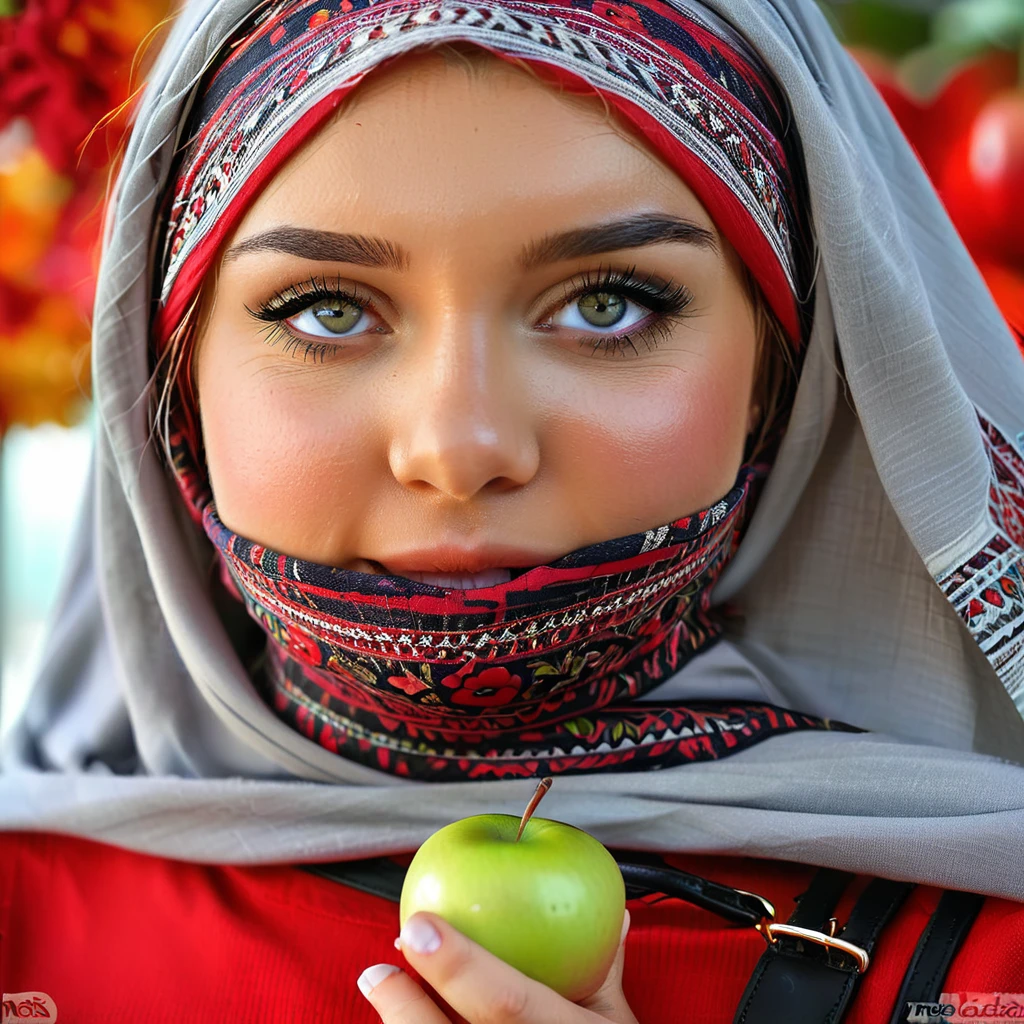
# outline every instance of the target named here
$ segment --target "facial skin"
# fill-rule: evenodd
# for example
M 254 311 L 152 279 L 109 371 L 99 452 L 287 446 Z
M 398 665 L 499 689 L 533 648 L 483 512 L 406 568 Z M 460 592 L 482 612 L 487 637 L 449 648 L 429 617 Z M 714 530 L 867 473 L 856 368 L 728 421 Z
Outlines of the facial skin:
M 721 498 L 735 481 L 750 428 L 757 347 L 755 320 L 738 259 L 690 189 L 642 143 L 612 126 L 598 98 L 563 97 L 522 70 L 495 59 L 470 70 L 435 54 L 414 53 L 366 78 L 336 120 L 325 127 L 270 181 L 224 248 L 197 347 L 196 376 L 208 467 L 220 517 L 236 533 L 296 557 L 363 572 L 387 571 L 452 586 L 486 585 L 488 568 L 542 564 L 589 544 L 668 523 Z M 562 249 L 524 267 L 523 258 L 557 235 L 647 216 L 695 224 L 697 243 L 676 238 L 582 255 Z M 317 240 L 288 231 L 275 242 L 264 234 L 286 227 L 384 240 L 403 257 L 384 266 L 359 265 L 349 247 L 328 240 L 327 260 L 312 259 Z M 336 297 L 325 304 L 342 314 L 332 320 L 294 310 L 288 323 L 268 324 L 249 313 L 311 289 L 311 280 L 330 293 L 354 293 L 364 312 Z M 692 297 L 677 317 L 662 317 L 622 287 L 593 287 L 607 270 L 667 294 L 682 286 Z M 594 347 L 625 332 L 632 337 L 619 351 Z M 645 342 L 639 329 L 661 323 Z M 296 252 L 270 251 L 277 242 Z

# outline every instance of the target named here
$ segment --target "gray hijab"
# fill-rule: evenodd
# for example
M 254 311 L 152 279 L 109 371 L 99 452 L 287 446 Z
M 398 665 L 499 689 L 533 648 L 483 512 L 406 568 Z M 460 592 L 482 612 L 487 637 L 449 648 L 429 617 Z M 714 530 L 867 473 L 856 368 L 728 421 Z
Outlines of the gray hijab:
M 649 695 L 656 699 L 755 697 L 871 730 L 865 733 L 802 732 L 778 736 L 723 760 L 657 771 L 559 778 L 544 811 L 586 829 L 611 846 L 780 858 L 1024 899 L 1024 554 L 1021 533 L 1001 503 L 1024 494 L 1024 360 L 898 127 L 810 0 L 703 0 L 750 39 L 788 95 L 803 144 L 820 256 L 812 335 L 789 430 L 748 532 L 714 594 L 743 610 L 727 639 Z M 156 65 L 130 141 L 109 223 L 95 310 L 94 380 L 98 428 L 90 480 L 63 593 L 31 697 L 0 751 L 0 828 L 68 833 L 144 852 L 195 861 L 239 864 L 340 859 L 414 848 L 438 826 L 482 810 L 520 813 L 533 782 L 412 783 L 348 762 L 292 730 L 261 701 L 205 588 L 213 549 L 190 520 L 149 436 L 147 331 L 151 307 L 154 224 L 196 80 L 255 0 L 192 0 L 184 9 Z

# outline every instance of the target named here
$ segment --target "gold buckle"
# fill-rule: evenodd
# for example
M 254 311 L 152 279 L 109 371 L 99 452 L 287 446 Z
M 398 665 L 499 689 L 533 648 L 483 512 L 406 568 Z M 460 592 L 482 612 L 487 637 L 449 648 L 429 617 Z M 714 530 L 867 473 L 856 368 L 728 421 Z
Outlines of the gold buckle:
M 848 941 L 836 937 L 837 920 L 830 917 L 828 933 L 774 921 L 774 908 L 768 900 L 756 894 L 744 892 L 760 901 L 768 912 L 755 927 L 764 937 L 769 945 L 777 944 L 779 936 L 792 937 L 844 952 L 856 961 L 861 975 L 867 971 L 870 961 L 868 951 Z
M 772 903 L 764 897 L 758 894 L 742 890 L 735 889 L 735 891 L 748 896 L 760 902 L 762 906 L 764 919 L 773 920 L 776 912 Z

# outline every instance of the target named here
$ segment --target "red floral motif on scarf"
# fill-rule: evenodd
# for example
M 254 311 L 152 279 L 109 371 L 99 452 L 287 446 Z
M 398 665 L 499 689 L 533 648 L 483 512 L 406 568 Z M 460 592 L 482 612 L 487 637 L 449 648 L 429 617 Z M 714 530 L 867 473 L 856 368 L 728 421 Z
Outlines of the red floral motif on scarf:
M 388 682 L 393 686 L 401 690 L 407 695 L 412 696 L 422 691 L 429 689 L 428 685 L 412 673 L 407 671 L 404 675 L 398 676 L 393 675 L 388 677 Z
M 508 704 L 516 697 L 522 685 L 519 675 L 512 675 L 506 668 L 498 666 L 486 668 L 475 674 L 476 662 L 468 662 L 465 666 L 443 680 L 444 685 L 457 691 L 452 696 L 453 703 L 461 705 L 490 707 Z

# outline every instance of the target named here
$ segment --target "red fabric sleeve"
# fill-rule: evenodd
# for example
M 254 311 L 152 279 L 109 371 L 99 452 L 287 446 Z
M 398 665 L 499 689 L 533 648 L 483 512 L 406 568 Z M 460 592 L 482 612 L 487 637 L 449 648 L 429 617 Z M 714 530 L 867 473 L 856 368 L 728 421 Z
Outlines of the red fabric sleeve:
M 198 1024 L 246 1021 L 376 1024 L 378 1018 L 355 987 L 362 969 L 377 962 L 404 962 L 391 944 L 398 931 L 398 906 L 287 865 L 251 867 L 197 865 L 128 852 L 112 846 L 51 834 L 0 833 L 0 978 L 9 1020 L 18 997 L 25 1006 L 42 1005 L 37 996 L 17 997 L 17 993 L 42 994 L 55 1005 L 58 1021 L 118 1024 Z M 735 1007 L 764 945 L 754 930 L 737 928 L 677 900 L 630 902 L 633 925 L 628 939 L 625 984 L 626 994 L 641 1024 L 731 1024 Z M 951 990 L 1024 992 L 1024 905 L 990 898 L 949 974 Z M 938 889 L 917 887 L 882 937 L 847 1022 L 873 1024 L 887 1018 L 912 950 L 939 896 Z M 678 867 L 769 897 L 784 920 L 815 870 L 808 866 L 752 859 L 689 856 L 673 858 Z M 842 922 L 865 879 L 858 879 L 838 910 Z

